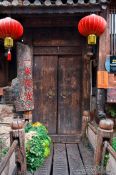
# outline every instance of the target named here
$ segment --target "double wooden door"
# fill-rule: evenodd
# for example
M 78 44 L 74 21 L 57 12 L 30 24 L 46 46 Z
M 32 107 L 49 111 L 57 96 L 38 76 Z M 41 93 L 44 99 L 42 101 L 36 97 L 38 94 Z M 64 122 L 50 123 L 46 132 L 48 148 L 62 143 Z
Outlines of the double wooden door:
M 81 73 L 81 55 L 44 55 L 37 55 L 37 53 L 34 57 L 34 98 L 35 104 L 34 117 L 34 121 L 39 121 L 43 123 L 48 129 L 50 134 L 75 134 L 80 130 L 81 126 L 81 96 L 82 92 L 81 87 L 82 78 Z

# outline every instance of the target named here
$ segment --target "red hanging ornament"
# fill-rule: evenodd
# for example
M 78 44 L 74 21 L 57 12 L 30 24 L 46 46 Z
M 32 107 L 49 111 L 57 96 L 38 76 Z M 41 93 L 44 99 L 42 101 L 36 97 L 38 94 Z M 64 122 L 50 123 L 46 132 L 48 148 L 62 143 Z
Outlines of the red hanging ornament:
M 11 52 L 9 48 L 7 55 L 7 61 L 11 61 L 12 57 L 11 56 Z
M 26 67 L 25 70 L 25 74 L 27 75 L 31 74 L 31 68 L 30 67 Z
M 9 17 L 5 17 L 7 18 L 0 19 L 0 38 L 4 39 L 4 45 L 6 49 L 8 49 L 12 48 L 13 46 L 13 40 L 19 39 L 22 36 L 23 32 L 23 27 L 20 22 L 19 22 L 16 20 Z M 11 58 L 11 52 L 8 50 L 8 53 L 7 60 L 10 60 Z
M 96 44 L 96 36 L 100 36 L 105 30 L 107 24 L 105 19 L 102 17 L 98 15 L 94 14 L 86 16 L 79 21 L 78 25 L 78 29 L 80 33 L 84 36 L 88 36 L 88 44 Z

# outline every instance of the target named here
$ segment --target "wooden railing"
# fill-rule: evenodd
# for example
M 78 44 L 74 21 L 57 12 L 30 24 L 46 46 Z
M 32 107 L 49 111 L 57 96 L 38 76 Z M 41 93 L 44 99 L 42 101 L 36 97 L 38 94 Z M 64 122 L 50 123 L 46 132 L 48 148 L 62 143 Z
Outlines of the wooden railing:
M 6 167 L 13 153 L 13 151 L 14 153 L 18 144 L 18 140 L 17 140 L 13 141 L 13 142 L 7 154 L 4 158 L 0 164 L 0 174 L 2 174 L 2 173 Z
M 96 174 L 94 175 L 103 175 L 106 170 L 104 166 L 104 158 L 106 154 L 106 153 L 110 153 L 114 159 L 115 161 L 116 159 L 116 153 L 112 147 L 111 144 L 112 144 L 113 130 L 113 124 L 112 120 L 106 119 L 102 119 L 99 124 L 98 127 L 96 127 L 90 122 L 89 117 L 89 112 L 85 111 L 87 112 L 83 112 L 82 132 L 81 136 L 83 139 L 83 136 L 87 134 L 88 127 L 89 128 L 90 128 L 94 134 L 95 138 L 92 139 L 94 139 L 96 143 L 95 144 L 94 157 L 94 161 L 96 172 Z
M 116 160 L 116 153 L 109 142 L 107 142 L 107 148 L 106 148 L 108 152 L 112 155 L 115 160 Z
M 0 173 L 1 175 L 4 171 L 7 165 L 11 158 L 13 153 L 15 153 L 16 157 L 15 155 L 16 170 L 16 174 L 25 175 L 26 175 L 26 161 L 25 144 L 25 138 L 24 125 L 25 127 L 27 123 L 26 121 L 25 126 L 22 120 L 16 119 L 18 120 L 14 120 L 11 125 L 11 129 L 12 129 L 10 132 L 10 141 L 11 145 L 9 149 L 7 154 L 6 155 L 2 160 L 0 164 Z
M 116 161 L 116 153 L 113 149 L 111 145 L 113 133 L 113 125 L 111 121 L 109 121 L 110 123 L 105 119 L 100 122 L 98 128 L 96 128 L 90 123 L 89 118 L 89 113 L 88 111 L 84 111 L 83 114 L 82 127 L 81 138 L 82 138 L 86 135 L 87 127 L 90 127 L 96 136 L 97 139 L 95 152 L 94 157 L 95 155 L 95 167 L 100 167 L 101 171 L 101 174 L 100 174 L 100 171 L 99 174 L 100 175 L 104 174 L 102 172 L 103 168 L 103 164 L 104 156 L 107 150 L 112 156 Z M 15 120 L 17 121 L 13 121 L 11 126 L 12 130 L 10 133 L 10 136 L 11 146 L 7 154 L 4 158 L 0 164 L 0 173 L 1 175 L 5 168 L 13 153 L 14 151 L 17 156 L 15 161 L 16 163 L 17 174 L 27 175 L 26 174 L 26 163 L 25 144 L 25 137 L 24 128 L 28 122 L 28 120 L 25 124 L 20 120 Z M 98 175 L 98 173 L 97 170 L 95 175 Z
M 91 122 L 89 122 L 88 125 L 94 133 L 96 136 L 97 134 L 97 128 L 93 126 Z

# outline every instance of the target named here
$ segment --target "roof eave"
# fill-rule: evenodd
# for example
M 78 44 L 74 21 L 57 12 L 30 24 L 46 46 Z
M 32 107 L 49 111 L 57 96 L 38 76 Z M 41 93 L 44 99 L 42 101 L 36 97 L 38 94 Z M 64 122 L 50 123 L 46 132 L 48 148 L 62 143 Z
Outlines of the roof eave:
M 48 6 L 36 6 L 32 5 L 28 6 L 10 6 L 4 7 L 6 6 L 0 6 L 0 12 L 2 16 L 2 14 L 13 15 L 21 15 L 24 14 L 22 15 L 30 14 L 28 15 L 32 14 L 36 15 L 43 14 L 68 14 L 85 13 L 92 13 L 99 12 L 103 10 L 101 5 L 99 4 L 87 4 L 89 5 L 85 4 L 87 5 L 71 5 L 55 6 L 56 5 Z

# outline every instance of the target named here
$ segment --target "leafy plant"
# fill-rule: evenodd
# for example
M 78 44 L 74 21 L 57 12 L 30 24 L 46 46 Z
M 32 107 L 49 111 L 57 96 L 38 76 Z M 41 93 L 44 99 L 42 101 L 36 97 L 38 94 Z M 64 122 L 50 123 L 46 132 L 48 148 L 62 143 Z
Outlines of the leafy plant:
M 6 146 L 5 142 L 1 137 L 0 140 L 0 161 L 1 161 L 3 157 L 7 154 L 9 148 Z
M 109 159 L 109 154 L 108 151 L 105 155 L 104 160 L 104 167 L 106 167 Z M 114 137 L 112 141 L 112 146 L 115 152 L 116 152 L 116 137 Z
M 116 137 L 114 137 L 112 141 L 112 146 L 116 153 Z
M 116 105 L 111 105 L 107 107 L 107 112 L 110 116 L 115 118 L 116 116 Z
M 47 133 L 48 133 L 48 132 L 45 126 L 44 127 L 41 123 L 37 122 L 33 124 L 31 123 L 28 124 L 25 129 L 26 135 L 26 151 L 27 167 L 28 171 L 33 172 L 42 165 L 46 157 L 48 157 L 50 153 L 51 138 L 49 137 Z
M 104 162 L 103 166 L 106 167 L 109 159 L 109 153 L 106 153 L 104 157 Z

